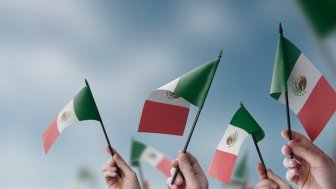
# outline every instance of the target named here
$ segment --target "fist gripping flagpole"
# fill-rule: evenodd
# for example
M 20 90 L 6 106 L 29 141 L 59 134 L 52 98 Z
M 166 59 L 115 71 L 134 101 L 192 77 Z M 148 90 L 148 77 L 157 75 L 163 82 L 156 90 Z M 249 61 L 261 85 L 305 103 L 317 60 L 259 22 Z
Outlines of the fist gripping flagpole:
M 205 101 L 201 104 L 200 108 L 199 108 L 194 121 L 190 132 L 188 136 L 187 140 L 183 149 L 182 153 L 186 153 L 187 149 L 189 144 L 194 131 L 200 114 L 201 112 Z M 172 179 L 171 184 L 173 185 L 179 172 L 180 172 L 179 168 L 177 166 L 177 169 L 176 169 Z M 219 55 L 218 57 L 218 61 L 220 61 L 222 56 L 222 51 L 224 50 L 221 50 Z M 210 85 L 206 93 L 206 97 L 208 93 L 212 83 L 213 79 L 212 77 L 210 84 Z M 215 71 L 216 73 L 217 68 L 216 66 Z M 219 64 L 215 65 L 218 66 L 218 65 Z M 215 76 L 215 73 L 214 74 Z
M 102 127 L 103 132 L 106 140 L 108 144 L 109 149 L 111 153 L 112 158 L 114 154 L 114 153 L 108 137 L 106 131 L 102 120 L 100 115 L 99 110 L 98 112 L 100 119 L 100 123 Z M 90 88 L 88 81 L 85 79 L 85 84 Z M 98 110 L 98 107 L 97 108 Z

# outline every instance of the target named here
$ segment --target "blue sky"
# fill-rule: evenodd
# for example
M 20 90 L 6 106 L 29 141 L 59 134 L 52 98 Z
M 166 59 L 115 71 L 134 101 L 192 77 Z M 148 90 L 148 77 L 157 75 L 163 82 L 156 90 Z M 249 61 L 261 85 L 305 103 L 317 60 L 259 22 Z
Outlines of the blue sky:
M 26 1 L 10 0 L 1 0 L 0 5 L 0 78 L 1 96 L 0 169 L 0 188 L 13 189 L 21 188 L 50 189 L 71 188 L 77 169 L 83 165 L 89 167 L 96 175 L 98 183 L 97 188 L 106 188 L 101 173 L 101 166 L 110 158 L 104 151 L 106 144 L 99 122 L 91 121 L 83 122 L 68 128 L 63 132 L 46 156 L 43 151 L 42 134 L 53 118 L 84 85 L 84 78 L 88 79 L 113 147 L 128 161 L 132 136 L 175 159 L 178 150 L 182 149 L 196 112 L 197 108 L 193 106 L 184 137 L 138 133 L 137 129 L 144 101 L 151 91 L 165 84 L 197 66 L 217 57 L 219 51 L 223 48 L 223 56 L 188 150 L 197 157 L 206 172 L 215 149 L 240 101 L 244 102 L 245 106 L 265 130 L 267 136 L 259 145 L 267 167 L 285 178 L 285 170 L 282 165 L 281 146 L 286 143 L 280 136 L 280 131 L 286 127 L 285 107 L 273 100 L 269 95 L 276 45 L 278 38 L 278 23 L 282 22 L 285 36 L 298 46 L 329 81 L 332 86 L 336 88 L 336 77 L 322 56 L 313 34 L 295 2 L 290 0 L 276 1 L 257 0 L 252 2 L 242 1 L 166 1 L 162 2 L 146 0 L 141 2 L 127 1 L 119 1 L 59 0 L 55 1 L 31 0 Z M 331 156 L 335 150 L 335 129 L 336 119 L 335 114 L 315 143 Z M 255 184 L 257 180 L 255 165 L 259 160 L 251 139 L 247 139 L 242 150 L 248 151 L 251 182 Z M 153 188 L 165 188 L 165 178 L 144 163 L 144 174 Z M 293 130 L 304 132 L 297 118 L 291 113 Z M 221 188 L 221 183 L 209 177 L 210 188 Z

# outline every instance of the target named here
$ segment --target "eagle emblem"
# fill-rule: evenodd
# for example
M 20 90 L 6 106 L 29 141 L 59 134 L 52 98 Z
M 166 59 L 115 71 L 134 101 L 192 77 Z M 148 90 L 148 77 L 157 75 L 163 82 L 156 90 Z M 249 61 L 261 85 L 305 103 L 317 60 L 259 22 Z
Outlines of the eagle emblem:
M 297 96 L 302 96 L 306 93 L 307 81 L 306 77 L 302 75 L 298 76 L 298 77 L 293 79 L 292 83 L 292 87 L 293 93 Z
M 173 92 L 169 91 L 168 90 L 166 94 L 168 99 L 171 100 L 179 98 L 179 96 Z
M 236 130 L 235 132 L 229 135 L 226 140 L 226 145 L 227 143 L 228 147 L 231 147 L 237 142 L 238 138 L 238 133 Z
M 71 112 L 70 111 L 67 111 L 63 112 L 63 113 L 60 120 L 62 122 L 64 122 L 68 121 L 71 115 Z

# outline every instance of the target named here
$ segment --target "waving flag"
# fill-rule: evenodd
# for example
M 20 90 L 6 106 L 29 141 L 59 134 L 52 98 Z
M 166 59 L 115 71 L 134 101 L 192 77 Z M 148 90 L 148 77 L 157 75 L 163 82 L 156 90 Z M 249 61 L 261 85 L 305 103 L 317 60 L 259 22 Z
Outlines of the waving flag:
M 67 127 L 80 121 L 89 120 L 94 120 L 101 121 L 100 115 L 90 89 L 89 86 L 85 86 L 65 107 L 53 120 L 49 127 L 45 130 L 43 134 L 44 146 L 45 153 L 47 153 L 54 142 L 62 131 Z
M 216 58 L 216 59 L 198 67 L 176 79 L 152 92 L 146 100 L 143 109 L 138 131 L 141 132 L 146 132 L 179 135 L 183 135 L 189 112 L 190 104 L 200 107 L 204 103 L 205 99 L 219 62 L 221 58 Z
M 171 176 L 170 175 L 171 164 L 171 160 L 166 156 L 160 152 L 155 149 L 148 146 L 141 142 L 134 140 L 132 141 L 131 158 L 131 165 L 134 166 L 139 166 L 139 162 L 140 160 L 144 160 L 145 161 L 151 165 L 167 177 Z
M 211 164 L 208 171 L 208 175 L 217 179 L 227 184 L 229 184 L 240 148 L 245 139 L 251 134 L 255 141 L 258 142 L 263 139 L 265 135 L 263 130 L 245 108 L 243 105 L 237 111 L 233 117 L 220 142 L 217 147 L 216 151 Z
M 324 77 L 298 48 L 281 34 L 278 43 L 276 55 L 271 88 L 270 95 L 281 103 L 285 104 L 285 96 L 284 92 L 288 90 L 289 108 L 296 114 L 311 140 L 314 141 L 323 129 L 336 110 L 336 93 Z

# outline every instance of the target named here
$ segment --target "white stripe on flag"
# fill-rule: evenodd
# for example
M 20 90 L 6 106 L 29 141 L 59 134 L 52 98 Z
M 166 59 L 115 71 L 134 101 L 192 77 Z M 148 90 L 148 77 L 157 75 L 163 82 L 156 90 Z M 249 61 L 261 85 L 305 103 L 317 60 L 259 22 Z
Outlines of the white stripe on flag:
M 57 119 L 57 125 L 59 132 L 60 133 L 61 133 L 63 129 L 74 123 L 78 122 L 78 119 L 76 115 L 74 110 L 73 99 L 64 107 L 64 109 L 58 114 Z
M 180 97 L 175 98 L 177 97 L 172 96 L 172 93 L 168 91 L 162 90 L 157 90 L 153 92 L 152 92 L 148 98 L 146 99 L 148 100 L 160 103 L 172 105 L 189 108 L 191 104 L 184 99 Z
M 162 159 L 163 158 L 163 154 L 162 154 L 154 149 L 150 147 L 147 147 L 144 151 L 141 157 L 142 158 L 145 160 L 154 167 L 156 167 L 156 166 Z
M 222 151 L 236 155 L 238 154 L 241 146 L 246 137 L 250 136 L 249 135 L 246 131 L 238 127 L 231 125 L 229 125 L 224 134 L 224 135 L 221 140 L 216 149 Z
M 291 110 L 297 114 L 298 114 L 301 109 L 310 95 L 321 76 L 321 74 L 309 60 L 301 53 L 287 81 L 288 92 L 289 102 Z M 298 89 L 297 83 L 296 81 L 298 80 L 299 76 L 304 76 L 306 79 L 306 87 L 304 91 L 300 92 L 296 89 Z M 283 92 L 278 100 L 285 105 L 286 104 L 285 100 L 285 96 Z

